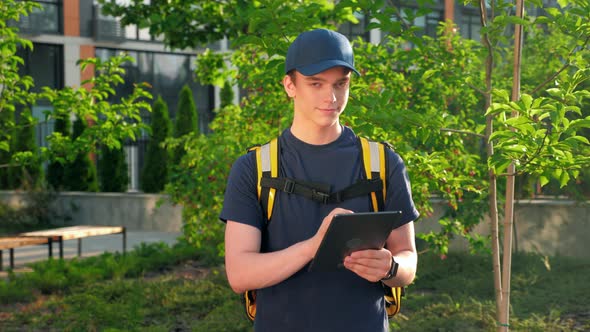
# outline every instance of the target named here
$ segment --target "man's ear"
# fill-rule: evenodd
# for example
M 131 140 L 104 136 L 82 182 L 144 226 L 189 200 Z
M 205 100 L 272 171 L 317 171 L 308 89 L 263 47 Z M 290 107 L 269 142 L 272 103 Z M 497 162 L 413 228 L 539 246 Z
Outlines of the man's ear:
M 295 84 L 289 75 L 285 75 L 283 79 L 283 85 L 286 92 L 289 98 L 294 98 L 296 89 Z

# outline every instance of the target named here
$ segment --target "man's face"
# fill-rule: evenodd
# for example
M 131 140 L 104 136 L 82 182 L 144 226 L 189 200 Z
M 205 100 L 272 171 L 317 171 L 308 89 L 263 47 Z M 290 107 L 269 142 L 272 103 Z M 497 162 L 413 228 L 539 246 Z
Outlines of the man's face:
M 348 100 L 351 71 L 343 67 L 334 67 L 313 76 L 305 76 L 295 71 L 295 81 L 292 80 L 290 76 L 286 76 L 283 82 L 287 93 L 294 101 L 294 124 L 301 125 L 311 129 L 315 128 L 319 129 L 339 124 L 338 120 L 340 115 L 344 110 Z

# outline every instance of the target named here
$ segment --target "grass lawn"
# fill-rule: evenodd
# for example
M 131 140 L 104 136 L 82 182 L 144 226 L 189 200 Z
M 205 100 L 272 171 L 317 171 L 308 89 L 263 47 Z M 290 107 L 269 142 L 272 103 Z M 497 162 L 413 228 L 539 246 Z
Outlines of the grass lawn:
M 171 248 L 163 244 L 140 246 L 126 255 L 110 254 L 65 262 L 57 260 L 37 263 L 32 266 L 33 272 L 11 276 L 5 280 L 0 280 L 0 331 L 251 331 L 251 325 L 246 319 L 239 297 L 228 288 L 222 264 L 212 264 L 191 247 L 180 245 Z M 408 289 L 402 304 L 402 312 L 390 321 L 393 331 L 495 331 L 495 308 L 491 258 L 484 255 L 452 254 L 443 260 L 431 254 L 421 254 L 419 262 L 419 277 Z M 513 331 L 590 331 L 590 260 L 556 257 L 545 259 L 535 255 L 515 254 L 513 263 L 510 324 Z

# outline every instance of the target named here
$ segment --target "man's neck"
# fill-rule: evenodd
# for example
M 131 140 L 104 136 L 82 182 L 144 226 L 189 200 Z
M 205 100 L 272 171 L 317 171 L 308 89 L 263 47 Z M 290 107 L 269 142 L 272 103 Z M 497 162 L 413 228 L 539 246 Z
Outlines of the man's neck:
M 337 122 L 332 125 L 328 127 L 316 128 L 306 128 L 302 126 L 299 126 L 293 123 L 290 129 L 292 134 L 298 139 L 306 143 L 313 145 L 324 145 L 333 142 L 339 138 L 342 132 L 342 126 Z

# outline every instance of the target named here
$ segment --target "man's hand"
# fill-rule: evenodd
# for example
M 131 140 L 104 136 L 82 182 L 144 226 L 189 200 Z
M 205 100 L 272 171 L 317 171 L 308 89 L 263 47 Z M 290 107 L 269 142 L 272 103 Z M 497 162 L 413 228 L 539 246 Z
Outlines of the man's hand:
M 313 248 L 314 248 L 313 252 L 315 253 L 319 247 L 329 226 L 331 223 L 334 215 L 339 214 L 348 214 L 353 213 L 353 211 L 341 208 L 335 208 L 323 219 L 322 223 L 319 228 L 315 235 L 310 239 L 312 243 Z
M 353 252 L 349 256 L 345 257 L 344 266 L 361 277 L 371 282 L 378 282 L 388 274 L 392 263 L 392 255 L 390 251 L 384 248 L 379 250 L 365 250 Z

